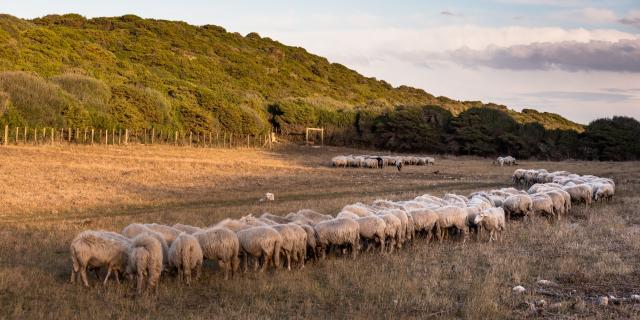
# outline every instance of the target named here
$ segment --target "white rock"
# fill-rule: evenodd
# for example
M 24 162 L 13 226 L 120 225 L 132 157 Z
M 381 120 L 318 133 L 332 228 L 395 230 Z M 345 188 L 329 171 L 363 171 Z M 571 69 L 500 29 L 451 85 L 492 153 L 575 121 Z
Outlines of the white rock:
M 527 290 L 522 286 L 518 285 L 518 286 L 513 287 L 512 290 L 514 293 L 518 293 L 519 294 L 524 292 Z
M 263 197 L 259 200 L 260 202 L 269 201 L 274 201 L 275 199 L 275 197 L 273 193 L 266 193 L 264 197 Z

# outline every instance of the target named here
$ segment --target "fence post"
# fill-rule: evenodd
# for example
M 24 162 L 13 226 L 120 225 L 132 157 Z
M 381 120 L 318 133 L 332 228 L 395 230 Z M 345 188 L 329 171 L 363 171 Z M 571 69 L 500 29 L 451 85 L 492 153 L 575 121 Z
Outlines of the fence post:
M 191 148 L 192 142 L 192 131 L 190 131 L 189 138 L 189 145 Z
M 79 128 L 74 129 L 76 130 L 75 133 L 75 142 L 78 143 L 79 141 L 79 132 L 80 132 Z
M 231 133 L 230 136 L 229 145 L 231 149 L 233 146 L 233 133 Z
M 44 145 L 46 138 L 46 127 L 43 127 L 43 133 L 42 142 Z
M 27 144 L 28 127 L 26 125 L 24 128 L 24 137 L 23 135 L 24 144 Z
M 118 131 L 118 145 L 121 145 L 122 139 L 122 131 L 121 127 Z
M 128 129 L 125 129 L 125 135 L 124 144 L 127 145 L 128 143 Z
M 88 130 L 86 126 L 84 129 L 83 139 L 83 143 L 86 144 L 87 138 L 87 130 Z
M 18 144 L 19 134 L 19 127 L 16 127 L 16 131 L 15 140 L 16 145 Z
M 93 127 L 91 130 L 91 145 L 95 144 L 94 143 L 94 136 L 95 130 Z
M 4 132 L 4 137 L 3 142 L 4 146 L 7 146 L 8 144 L 8 136 L 9 126 L 7 125 L 5 125 Z
M 174 145 L 177 145 L 178 133 L 178 131 L 175 131 L 174 141 Z
M 35 128 L 33 129 L 34 145 L 37 145 L 37 128 Z
M 153 145 L 155 136 L 155 128 L 152 128 L 151 140 L 151 144 Z
M 112 144 L 115 145 L 115 128 L 113 128 L 112 131 Z
M 54 143 L 54 141 L 55 131 L 53 127 L 51 129 L 51 145 L 55 144 Z
M 109 144 L 108 143 L 108 129 L 105 129 L 105 145 Z

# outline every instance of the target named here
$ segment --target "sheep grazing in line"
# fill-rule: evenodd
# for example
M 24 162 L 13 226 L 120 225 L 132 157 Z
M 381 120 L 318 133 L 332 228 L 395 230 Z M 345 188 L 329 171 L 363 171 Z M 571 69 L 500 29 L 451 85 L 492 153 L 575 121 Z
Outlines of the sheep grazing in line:
M 341 167 L 346 168 L 348 165 L 347 157 L 343 156 L 335 156 L 337 157 L 333 157 L 331 161 L 332 161 L 332 166 L 335 167 Z
M 105 231 L 84 231 L 76 236 L 71 243 L 70 248 L 70 253 L 72 262 L 71 283 L 75 283 L 79 274 L 84 285 L 88 287 L 87 268 L 94 268 L 107 267 L 107 274 L 103 283 L 105 286 L 111 273 L 115 273 L 116 280 L 119 284 L 118 272 L 124 272 L 127 261 L 130 241 L 122 235 L 116 233 Z
M 157 238 L 150 234 L 146 233 L 142 233 L 133 239 L 131 245 L 131 249 L 129 250 L 128 263 L 126 268 L 126 272 L 129 278 L 133 280 L 135 278 L 137 283 L 136 290 L 138 295 L 142 294 L 146 287 L 147 290 L 156 289 L 163 267 L 163 256 L 161 243 Z
M 315 225 L 314 227 L 316 234 L 316 240 L 322 260 L 326 257 L 326 249 L 331 246 L 341 246 L 346 245 L 350 246 L 352 252 L 352 256 L 355 260 L 359 246 L 359 224 L 351 219 L 340 218 L 321 222 Z
M 555 213 L 556 217 L 556 219 L 559 219 L 561 215 L 562 215 L 566 214 L 565 207 L 566 209 L 565 202 L 565 198 L 559 191 L 551 189 L 548 191 L 546 191 L 542 193 L 546 195 L 552 200 L 553 204 L 553 209 Z
M 184 232 L 191 235 L 195 233 L 199 232 L 203 230 L 203 228 L 193 226 L 177 223 L 172 226 L 172 228 Z
M 594 194 L 594 200 L 597 201 L 602 200 L 606 200 L 608 201 L 612 199 L 615 193 L 615 189 L 614 185 L 607 183 L 598 186 Z
M 376 242 L 380 243 L 380 252 L 384 254 L 385 248 L 385 231 L 386 225 L 383 219 L 379 217 L 375 216 L 366 216 L 368 217 L 355 218 L 354 220 L 358 223 L 359 227 L 359 231 L 361 239 L 367 243 L 367 252 L 372 248 L 374 243 Z
M 361 203 L 355 203 L 357 204 L 348 205 L 342 208 L 341 212 L 349 212 L 354 214 L 360 217 L 370 216 L 374 214 L 371 209 L 367 206 Z
M 149 234 L 157 239 L 160 243 L 162 248 L 163 258 L 163 265 L 168 265 L 168 252 L 169 246 L 167 242 L 163 236 L 157 232 L 152 230 L 145 225 L 136 223 L 134 223 L 125 227 L 120 233 L 130 239 L 134 239 L 137 235 L 145 233 Z
M 390 242 L 386 245 L 389 249 L 390 254 L 397 245 L 399 241 L 399 237 L 401 236 L 401 223 L 400 219 L 396 216 L 390 213 L 382 213 L 377 216 L 384 220 L 385 224 L 385 238 Z
M 589 185 L 585 184 L 579 184 L 571 186 L 566 186 L 562 189 L 570 194 L 572 201 L 579 203 L 583 202 L 587 205 L 590 205 L 593 197 L 592 194 L 592 189 Z
M 546 217 L 550 217 L 552 219 L 556 219 L 556 213 L 554 203 L 552 199 L 549 195 L 541 193 L 531 195 L 532 203 L 532 212 Z
M 301 221 L 306 222 L 310 225 L 314 225 L 320 222 L 325 221 L 332 220 L 333 218 L 332 216 L 319 213 L 315 211 L 307 209 L 302 209 L 295 213 L 290 213 L 284 218 L 286 218 L 292 221 Z
M 187 285 L 190 285 L 192 271 L 194 271 L 196 280 L 199 278 L 200 272 L 203 262 L 203 253 L 200 245 L 197 239 L 192 235 L 183 232 L 174 240 L 169 250 L 169 265 L 177 270 L 180 281 L 184 278 Z
M 439 234 L 440 228 L 438 223 L 439 217 L 435 211 L 431 209 L 424 208 L 410 211 L 409 214 L 413 218 L 414 222 L 416 234 L 423 234 L 427 238 L 427 242 L 431 241 L 432 237 Z
M 262 218 L 268 219 L 276 223 L 281 224 L 285 224 L 291 222 L 290 220 L 284 217 L 279 216 L 268 213 L 264 213 L 259 217 Z
M 153 231 L 157 232 L 159 234 L 164 237 L 168 245 L 170 246 L 173 241 L 180 235 L 181 231 L 176 229 L 165 225 L 153 223 L 151 224 L 147 224 L 143 225 L 145 226 Z
M 240 263 L 239 259 L 240 245 L 238 237 L 236 233 L 226 228 L 218 227 L 206 229 L 193 235 L 197 240 L 202 250 L 204 259 L 217 261 L 220 268 L 224 270 L 225 274 L 224 277 L 225 281 L 229 278 L 229 274 L 233 275 L 238 269 Z
M 469 233 L 469 229 L 467 220 L 468 218 L 468 214 L 466 210 L 462 208 L 453 206 L 444 206 L 446 207 L 439 208 L 434 211 L 439 215 L 438 224 L 440 228 L 440 233 L 438 236 L 439 241 L 441 244 L 445 236 L 445 232 L 451 230 L 455 230 L 463 234 L 463 244 L 467 238 Z
M 511 218 L 515 216 L 521 216 L 524 218 L 528 217 L 532 211 L 533 203 L 531 197 L 527 195 L 515 194 L 517 195 L 512 195 L 505 199 L 502 206 L 508 218 Z
M 246 229 L 250 228 L 251 226 L 244 222 L 239 220 L 235 219 L 226 218 L 211 227 L 214 228 L 225 228 L 235 232 Z
M 348 211 L 340 211 L 336 216 L 336 218 L 343 218 L 355 220 L 361 217 L 352 212 Z
M 303 228 L 307 235 L 306 239 L 307 243 L 306 253 L 308 257 L 314 260 L 318 259 L 317 258 L 317 252 L 316 248 L 317 248 L 315 231 L 314 228 L 307 224 L 300 221 L 294 221 L 293 224 L 296 224 Z
M 261 272 L 264 272 L 267 268 L 270 262 L 273 261 L 276 271 L 280 266 L 280 255 L 283 242 L 282 236 L 274 228 L 266 226 L 258 226 L 241 230 L 236 233 L 240 244 L 241 252 L 243 259 L 243 264 L 245 272 L 247 271 L 248 260 L 251 256 L 254 260 L 254 271 L 257 271 L 259 264 L 259 259 L 262 258 L 263 262 Z
M 483 210 L 480 214 L 475 217 L 474 223 L 482 227 L 480 228 L 489 232 L 489 242 L 499 239 L 501 242 L 502 236 L 502 231 L 506 230 L 506 224 L 505 213 L 503 208 L 490 208 Z
M 308 237 L 307 232 L 304 228 L 297 224 L 293 223 L 288 223 L 289 227 L 291 228 L 295 235 L 294 241 L 293 254 L 292 258 L 296 261 L 295 262 L 300 264 L 300 269 L 304 268 L 308 243 L 307 238 Z
M 294 256 L 297 243 L 297 238 L 298 236 L 295 231 L 290 225 L 286 224 L 280 224 L 271 226 L 274 229 L 279 232 L 282 238 L 281 253 L 276 253 L 284 255 L 287 270 L 291 271 L 291 261 L 293 256 Z M 305 249 L 306 247 L 306 238 L 305 240 Z

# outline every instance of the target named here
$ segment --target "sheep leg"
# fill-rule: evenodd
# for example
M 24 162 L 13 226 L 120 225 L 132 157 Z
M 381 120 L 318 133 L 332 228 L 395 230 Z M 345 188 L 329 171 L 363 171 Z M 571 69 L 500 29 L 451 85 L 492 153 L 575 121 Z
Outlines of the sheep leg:
M 351 243 L 352 257 L 355 261 L 357 254 L 358 248 L 358 244 L 357 241 L 355 241 Z
M 80 274 L 82 281 L 85 287 L 89 287 L 89 285 L 87 277 L 87 268 L 88 267 L 85 266 L 81 267 Z
M 111 274 L 112 270 L 111 266 L 110 265 L 107 269 L 107 273 L 105 278 L 103 282 L 103 286 L 106 286 L 107 282 L 107 281 L 109 278 Z
M 142 294 L 144 284 L 144 280 L 142 275 L 143 274 L 139 273 L 137 275 L 137 287 L 136 285 L 137 294 L 140 295 Z
M 70 279 L 70 283 L 74 284 L 76 279 L 77 274 L 74 270 L 73 267 L 72 267 Z
M 117 284 L 120 285 L 119 274 L 118 270 L 117 272 L 116 270 L 114 273 L 116 280 Z
M 290 271 L 291 271 L 291 252 L 286 252 L 285 255 L 286 255 L 287 263 L 287 270 Z
M 385 244 L 386 238 L 385 240 L 384 236 L 382 236 L 378 238 L 380 242 L 380 253 L 383 254 L 385 253 Z

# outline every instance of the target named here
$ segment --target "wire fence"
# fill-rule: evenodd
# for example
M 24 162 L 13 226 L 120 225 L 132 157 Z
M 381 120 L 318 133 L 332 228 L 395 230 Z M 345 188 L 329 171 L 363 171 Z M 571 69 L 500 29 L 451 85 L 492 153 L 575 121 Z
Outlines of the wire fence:
M 133 144 L 152 145 L 156 144 L 167 145 L 212 148 L 272 148 L 273 133 L 253 135 L 244 135 L 217 131 L 213 132 L 200 132 L 169 130 L 143 129 L 134 130 L 126 129 L 65 128 L 41 127 L 11 127 L 6 125 L 0 138 L 0 142 L 2 146 L 15 145 L 57 145 L 68 144 L 91 145 L 128 145 Z

